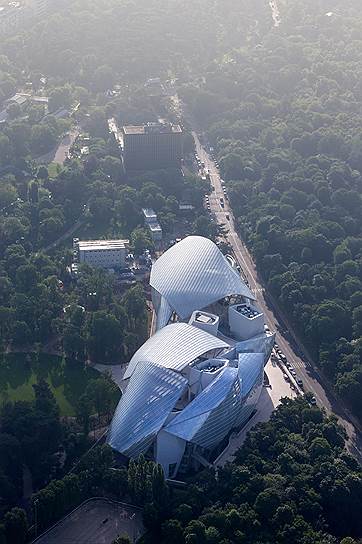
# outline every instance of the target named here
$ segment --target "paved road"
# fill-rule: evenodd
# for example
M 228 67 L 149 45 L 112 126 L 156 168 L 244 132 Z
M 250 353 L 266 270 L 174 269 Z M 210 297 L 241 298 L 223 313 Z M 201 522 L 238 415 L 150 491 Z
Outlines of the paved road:
M 35 159 L 38 164 L 48 164 L 52 162 L 62 165 L 65 161 L 68 156 L 69 151 L 75 140 L 79 134 L 79 127 L 75 127 L 63 136 L 61 141 L 54 149 L 47 153 Z
M 275 311 L 271 306 L 255 265 L 249 252 L 240 239 L 236 231 L 232 212 L 224 195 L 219 171 L 211 157 L 201 145 L 197 134 L 193 132 L 197 153 L 209 171 L 211 183 L 214 189 L 209 197 L 211 212 L 215 217 L 218 223 L 223 223 L 228 230 L 226 238 L 232 247 L 235 255 L 248 281 L 250 287 L 256 296 L 258 305 L 264 313 L 266 323 L 272 331 L 277 331 L 276 342 L 289 361 L 294 367 L 298 375 L 303 381 L 305 390 L 311 391 L 317 399 L 317 404 L 326 409 L 327 413 L 334 413 L 338 417 L 341 424 L 346 430 L 348 437 L 347 447 L 362 463 L 362 430 L 358 423 L 348 412 L 339 399 L 337 399 L 316 369 L 307 361 L 312 359 L 306 355 L 306 350 L 296 337 L 286 319 L 278 309 L 278 318 Z M 220 198 L 224 198 L 224 208 L 221 207 Z

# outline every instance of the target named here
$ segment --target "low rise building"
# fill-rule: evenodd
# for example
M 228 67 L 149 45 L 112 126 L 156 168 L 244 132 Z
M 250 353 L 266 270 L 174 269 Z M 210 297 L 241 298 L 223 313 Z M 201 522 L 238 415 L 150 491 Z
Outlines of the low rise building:
M 98 267 L 107 269 L 124 267 L 126 262 L 126 258 L 128 254 L 128 250 L 129 240 L 100 240 L 78 241 L 76 240 L 74 244 L 74 248 L 78 253 L 79 263 L 85 263 L 95 267 Z
M 144 216 L 145 222 L 146 227 L 150 230 L 153 242 L 157 242 L 162 240 L 162 229 L 158 221 L 158 218 L 156 213 L 153 209 L 149 208 L 143 208 L 142 211 Z

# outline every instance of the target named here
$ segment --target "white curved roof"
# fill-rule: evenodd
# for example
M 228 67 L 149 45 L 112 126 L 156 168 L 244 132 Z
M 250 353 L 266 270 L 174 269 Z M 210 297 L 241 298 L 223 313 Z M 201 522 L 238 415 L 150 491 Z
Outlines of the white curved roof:
M 156 330 L 160 330 L 161 329 L 168 324 L 169 321 L 173 312 L 172 308 L 170 306 L 165 298 L 161 297 L 160 304 L 157 310 L 156 329 Z
M 124 375 L 124 379 L 130 378 L 139 362 L 144 361 L 148 361 L 180 372 L 184 368 L 196 358 L 212 350 L 220 349 L 229 347 L 227 343 L 220 339 L 200 329 L 185 323 L 180 322 L 165 326 L 148 339 L 137 351 L 133 356 L 128 366 Z
M 191 315 L 194 310 L 200 310 L 217 301 L 229 295 L 239 294 L 255 301 L 255 296 L 242 280 L 239 274 L 234 270 L 218 248 L 211 240 L 198 236 L 189 236 L 167 250 L 154 264 L 151 271 L 150 284 L 168 303 L 181 318 L 185 319 Z

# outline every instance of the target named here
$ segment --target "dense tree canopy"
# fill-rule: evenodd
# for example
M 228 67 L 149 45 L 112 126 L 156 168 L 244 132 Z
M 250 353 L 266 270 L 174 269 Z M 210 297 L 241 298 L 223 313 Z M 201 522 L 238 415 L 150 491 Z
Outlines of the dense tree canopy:
M 279 303 L 334 387 L 362 418 L 362 131 L 362 19 L 359 0 L 277 0 L 282 24 L 274 27 L 268 0 L 184 0 L 147 0 L 64 0 L 55 4 L 43 18 L 1 39 L 0 50 L 0 208 L 0 349 L 36 349 L 58 342 L 69 363 L 127 361 L 146 336 L 148 323 L 143 286 L 123 290 L 112 275 L 83 266 L 76 282 L 67 271 L 72 259 L 70 238 L 75 235 L 130 238 L 136 256 L 153 245 L 143 225 L 142 207 L 154 207 L 167 238 L 195 232 L 216 239 L 221 232 L 203 209 L 203 199 L 210 185 L 194 174 L 190 156 L 195 147 L 186 125 L 184 172 L 169 169 L 124 176 L 118 144 L 108 130 L 107 121 L 111 116 L 120 124 L 152 122 L 161 117 L 179 120 L 177 95 L 186 105 L 185 123 L 198 124 L 214 147 L 241 235 L 252 250 L 269 292 Z M 125 469 L 114 468 L 109 448 L 96 448 L 84 456 L 73 473 L 65 474 L 88 448 L 91 417 L 106 425 L 118 393 L 108 376 L 90 381 L 78 403 L 74 420 L 68 425 L 60 419 L 57 404 L 47 383 L 40 378 L 34 386 L 34 401 L 5 402 L 0 414 L 0 543 L 23 543 L 27 537 L 27 514 L 21 509 L 24 462 L 32 475 L 41 529 L 47 527 L 83 500 L 102 493 L 143 506 L 148 541 L 184 543 L 303 544 L 353 544 L 361 535 L 361 470 L 343 449 L 344 437 L 336 422 L 303 400 L 283 402 L 270 421 L 252 431 L 232 464 L 191 477 L 187 488 L 170 493 L 160 468 L 142 457 Z M 46 164 L 64 134 L 76 125 L 81 132 L 63 165 Z M 22 104 L 5 101 L 24 88 L 49 100 L 38 102 L 31 97 Z M 151 93 L 149 78 L 162 80 L 162 92 Z M 179 207 L 184 201 L 194 207 L 185 217 Z
M 362 417 L 361 343 L 362 239 L 361 86 L 361 15 L 356 1 L 345 2 L 343 15 L 339 14 L 337 2 L 326 7 L 325 2 L 311 0 L 304 2 L 280 2 L 282 25 L 266 33 L 251 32 L 249 46 L 231 51 L 230 56 L 210 65 L 203 80 L 183 85 L 180 92 L 197 118 L 207 129 L 209 140 L 216 150 L 223 178 L 227 181 L 229 198 L 237 219 L 241 235 L 250 245 L 269 290 L 282 306 L 327 376 L 335 385 L 335 389 L 352 406 L 355 413 Z M 248 3 L 250 13 L 257 18 L 259 6 Z

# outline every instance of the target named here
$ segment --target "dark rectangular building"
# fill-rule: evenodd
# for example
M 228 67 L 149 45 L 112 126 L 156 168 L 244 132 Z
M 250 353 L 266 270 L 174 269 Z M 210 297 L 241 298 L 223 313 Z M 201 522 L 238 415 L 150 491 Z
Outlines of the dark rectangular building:
M 169 123 L 160 122 L 158 123 L 149 123 L 145 125 L 137 126 L 122 126 L 123 148 L 123 155 L 124 165 L 126 170 L 138 170 L 157 169 L 173 167 L 179 167 L 182 156 L 182 130 L 180 126 Z

